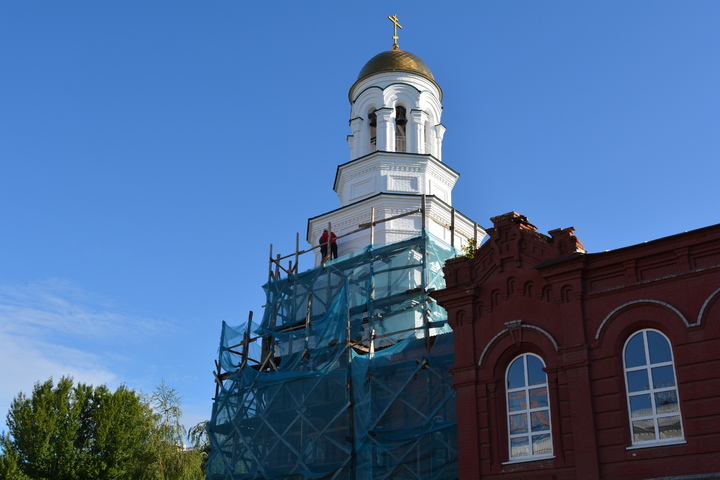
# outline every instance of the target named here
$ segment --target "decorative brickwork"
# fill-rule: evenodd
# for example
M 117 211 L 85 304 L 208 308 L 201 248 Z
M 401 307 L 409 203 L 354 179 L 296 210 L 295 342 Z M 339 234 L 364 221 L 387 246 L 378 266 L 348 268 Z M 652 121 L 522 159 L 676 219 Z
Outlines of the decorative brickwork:
M 452 370 L 458 401 L 460 479 L 583 479 L 720 478 L 720 250 L 720 224 L 608 252 L 588 254 L 571 228 L 553 230 L 543 236 L 525 217 L 513 212 L 493 218 L 494 228 L 488 230 L 488 239 L 472 258 L 449 259 L 444 268 L 448 288 L 432 294 L 447 311 L 455 334 L 455 364 Z M 505 388 L 510 363 L 526 354 L 537 356 L 544 362 L 548 395 L 529 397 L 531 405 L 511 403 Z M 529 412 L 526 426 L 516 412 Z

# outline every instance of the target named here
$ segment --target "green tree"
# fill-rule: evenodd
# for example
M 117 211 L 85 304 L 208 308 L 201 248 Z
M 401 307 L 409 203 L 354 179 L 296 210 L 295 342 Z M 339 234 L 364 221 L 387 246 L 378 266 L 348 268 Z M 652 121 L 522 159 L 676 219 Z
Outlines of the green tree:
M 74 387 L 72 378 L 63 377 L 55 387 L 51 379 L 43 383 L 37 383 L 30 398 L 21 393 L 12 402 L 7 417 L 8 432 L 0 435 L 0 445 L 5 455 L 0 460 L 0 477 L 5 478 L 20 478 L 27 477 L 35 479 L 59 480 L 84 478 L 107 479 L 140 478 L 143 466 L 142 457 L 146 440 L 153 434 L 154 422 L 151 410 L 134 391 L 122 386 L 112 393 L 105 385 L 96 388 L 81 383 Z
M 165 394 L 148 400 L 135 391 L 122 386 L 112 393 L 106 386 L 74 385 L 72 378 L 64 377 L 55 386 L 51 380 L 36 384 L 30 398 L 21 392 L 13 401 L 7 416 L 8 432 L 0 434 L 0 478 L 18 480 L 56 480 L 95 479 L 102 480 L 149 479 L 198 480 L 202 478 L 203 452 L 186 452 L 183 448 L 180 403 L 174 389 L 168 389 L 164 383 L 157 390 Z M 160 410 L 154 413 L 153 404 Z
M 208 421 L 205 420 L 190 428 L 188 435 L 192 448 L 196 451 L 201 452 L 203 460 L 203 472 L 206 472 L 208 455 L 210 451 L 210 440 L 207 428 Z
M 149 404 L 153 410 L 156 426 L 156 434 L 150 447 L 155 459 L 148 471 L 148 477 L 154 480 L 188 480 L 204 478 L 203 468 L 206 456 L 204 452 L 194 449 L 185 449 L 184 441 L 186 431 L 180 420 L 182 419 L 181 398 L 174 388 L 168 387 L 163 380 L 150 397 Z
M 474 258 L 476 251 L 478 248 L 477 241 L 474 239 L 469 239 L 467 244 L 461 248 L 460 256 L 470 258 Z

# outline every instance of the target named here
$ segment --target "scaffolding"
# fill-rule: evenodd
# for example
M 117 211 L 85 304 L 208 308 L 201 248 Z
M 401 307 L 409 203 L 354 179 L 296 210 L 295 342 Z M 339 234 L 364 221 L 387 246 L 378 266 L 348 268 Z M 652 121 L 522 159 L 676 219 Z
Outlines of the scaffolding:
M 271 268 L 271 278 L 264 287 L 267 297 L 263 318 L 258 324 L 250 317 L 244 326 L 236 328 L 223 323 L 216 377 L 216 394 L 208 430 L 211 442 L 207 476 L 209 480 L 393 479 L 438 480 L 457 479 L 456 405 L 449 370 L 453 363 L 453 336 L 445 311 L 427 294 L 444 287 L 443 262 L 457 254 L 454 248 L 423 230 L 419 236 L 388 245 L 373 245 L 299 274 L 296 268 L 285 278 L 276 277 Z M 271 265 L 279 266 L 279 258 L 271 259 Z

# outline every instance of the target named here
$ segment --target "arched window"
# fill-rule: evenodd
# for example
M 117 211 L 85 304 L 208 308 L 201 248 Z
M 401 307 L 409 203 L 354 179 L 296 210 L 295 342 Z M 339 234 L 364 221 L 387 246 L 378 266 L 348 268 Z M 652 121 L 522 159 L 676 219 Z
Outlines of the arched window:
M 676 379 L 671 347 L 667 338 L 659 331 L 647 329 L 636 333 L 627 342 L 624 349 L 624 363 L 630 425 L 632 434 L 633 445 L 655 442 L 676 441 L 683 438 Z
M 407 119 L 405 107 L 397 106 L 395 109 L 395 138 L 396 152 L 407 152 L 407 138 L 406 133 Z
M 377 116 L 374 110 L 368 113 L 369 137 L 370 143 L 369 148 L 369 152 L 373 152 L 377 150 Z
M 506 372 L 507 406 L 509 449 L 509 457 L 510 461 L 519 460 L 534 460 L 539 458 L 553 456 L 547 375 L 543 370 L 545 365 L 539 356 L 527 353 L 515 358 L 511 363 Z

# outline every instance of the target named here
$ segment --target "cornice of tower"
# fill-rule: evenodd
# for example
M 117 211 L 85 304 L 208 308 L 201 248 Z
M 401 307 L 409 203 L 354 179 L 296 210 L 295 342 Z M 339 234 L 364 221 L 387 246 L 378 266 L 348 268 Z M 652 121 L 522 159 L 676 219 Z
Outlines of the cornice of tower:
M 430 165 L 448 173 L 456 178 L 460 176 L 460 174 L 443 162 L 432 155 L 428 154 L 418 154 L 403 152 L 392 152 L 376 151 L 342 164 L 337 167 L 333 189 L 337 192 L 340 187 L 340 171 L 352 166 L 357 166 L 359 167 L 365 163 L 368 166 L 355 172 L 349 173 L 347 178 L 353 178 L 369 172 L 375 171 L 381 168 L 415 172 L 426 171 Z M 423 165 L 419 164 L 412 166 L 408 164 L 400 164 L 396 161 L 400 159 L 407 160 L 428 160 L 428 163 Z M 373 165 L 369 161 L 374 157 L 386 156 L 391 155 L 395 160 L 384 158 Z

